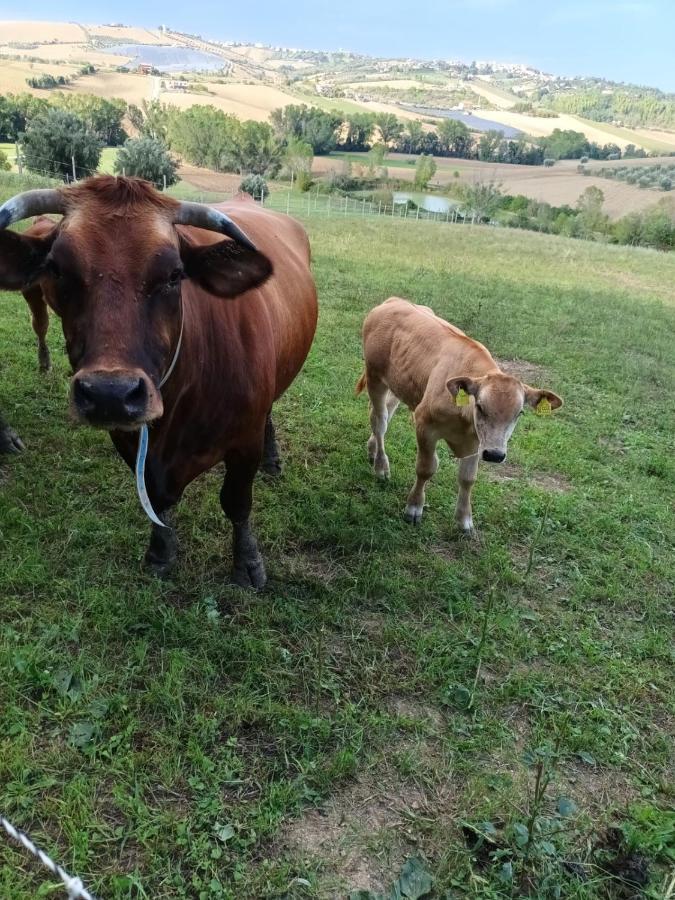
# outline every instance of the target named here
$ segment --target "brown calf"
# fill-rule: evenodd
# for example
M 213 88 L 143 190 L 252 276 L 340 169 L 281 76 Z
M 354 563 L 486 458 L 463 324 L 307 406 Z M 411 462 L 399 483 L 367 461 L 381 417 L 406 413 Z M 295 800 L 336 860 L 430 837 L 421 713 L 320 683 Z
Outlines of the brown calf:
M 389 475 L 389 461 L 385 452 L 384 439 L 388 424 L 401 400 L 413 411 L 417 440 L 416 481 L 409 495 L 404 515 L 407 521 L 416 524 L 421 520 L 425 499 L 425 485 L 438 469 L 437 442 L 444 439 L 459 461 L 459 490 L 455 519 L 463 531 L 472 530 L 471 492 L 476 479 L 479 460 L 498 463 L 505 459 L 508 440 L 525 405 L 547 411 L 562 406 L 562 399 L 550 391 L 533 388 L 502 372 L 486 348 L 434 314 L 431 309 L 393 296 L 369 313 L 363 327 L 365 371 L 357 386 L 357 394 L 366 386 L 370 399 L 371 436 L 368 442 L 368 453 L 377 475 L 386 479 Z

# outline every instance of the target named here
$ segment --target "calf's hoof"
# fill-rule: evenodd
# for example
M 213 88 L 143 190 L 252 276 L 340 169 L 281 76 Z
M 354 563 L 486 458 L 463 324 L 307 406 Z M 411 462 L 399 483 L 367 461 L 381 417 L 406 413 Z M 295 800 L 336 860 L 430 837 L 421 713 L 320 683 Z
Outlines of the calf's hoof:
M 144 560 L 144 567 L 149 574 L 161 580 L 167 580 L 171 577 L 176 565 L 176 560 L 162 560 L 150 559 L 147 554 Z
M 471 536 L 474 531 L 474 526 L 472 516 L 460 518 L 456 519 L 457 528 L 466 536 Z
M 22 452 L 25 448 L 25 446 L 15 431 L 8 426 L 0 428 L 0 453 L 9 454 L 16 454 Z
M 238 561 L 235 565 L 232 572 L 232 580 L 237 586 L 248 589 L 261 590 L 265 587 L 267 580 L 266 573 L 262 557 L 258 554 L 248 560 Z
M 404 520 L 410 524 L 416 525 L 421 522 L 423 514 L 423 506 L 409 504 L 405 507 L 404 516 Z
M 382 480 L 386 480 L 390 478 L 390 466 L 388 457 L 384 456 L 383 458 L 376 458 L 374 462 L 374 472 L 378 479 Z

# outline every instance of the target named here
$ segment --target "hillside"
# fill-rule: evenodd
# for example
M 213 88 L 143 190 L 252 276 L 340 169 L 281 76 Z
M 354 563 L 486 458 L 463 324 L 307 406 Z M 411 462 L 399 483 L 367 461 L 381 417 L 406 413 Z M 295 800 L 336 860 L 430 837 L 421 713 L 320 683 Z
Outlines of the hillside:
M 212 41 L 203 36 L 118 25 L 97 25 L 50 22 L 0 22 L 0 92 L 26 90 L 25 79 L 41 72 L 70 75 L 85 62 L 99 68 L 96 78 L 76 79 L 68 89 L 78 93 L 97 93 L 104 97 L 119 96 L 137 104 L 143 99 L 157 99 L 183 107 L 194 104 L 209 104 L 242 117 L 265 120 L 273 109 L 300 100 L 322 106 L 392 112 L 402 119 L 433 119 L 439 109 L 456 109 L 492 123 L 497 129 L 502 125 L 532 136 L 548 136 L 555 128 L 579 130 L 596 143 L 634 144 L 652 152 L 675 152 L 675 128 L 667 129 L 669 97 L 658 92 L 635 94 L 635 102 L 655 116 L 653 121 L 627 127 L 611 119 L 611 105 L 597 112 L 603 121 L 592 120 L 594 90 L 610 90 L 605 82 L 556 78 L 526 66 L 468 65 L 458 62 L 382 59 L 346 52 L 319 52 Z M 140 61 L 153 64 L 175 78 L 181 74 L 181 57 L 191 79 L 200 81 L 200 91 L 179 93 L 166 89 L 152 76 L 116 72 L 121 66 L 136 70 Z M 518 110 L 535 105 L 547 115 L 531 114 Z M 161 62 L 170 50 L 172 64 Z M 203 65 L 197 80 L 194 71 Z

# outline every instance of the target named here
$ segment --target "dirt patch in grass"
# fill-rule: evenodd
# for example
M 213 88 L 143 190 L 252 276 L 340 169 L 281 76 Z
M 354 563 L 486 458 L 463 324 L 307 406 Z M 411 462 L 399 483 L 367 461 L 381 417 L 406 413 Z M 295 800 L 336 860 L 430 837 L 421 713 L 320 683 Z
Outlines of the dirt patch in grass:
M 559 793 L 565 793 L 574 799 L 578 806 L 587 813 L 606 815 L 609 808 L 623 808 L 640 798 L 640 789 L 631 782 L 629 775 L 625 771 L 609 768 L 589 765 L 580 761 L 573 760 L 566 763 L 556 772 L 555 785 Z
M 318 897 L 337 897 L 357 889 L 379 892 L 390 886 L 405 859 L 416 847 L 416 817 L 435 818 L 438 812 L 429 809 L 427 797 L 418 787 L 385 777 L 381 778 L 370 777 L 361 779 L 344 791 L 328 800 L 321 808 L 309 810 L 303 817 L 289 824 L 282 838 L 283 849 L 321 867 L 322 883 Z
M 283 563 L 288 576 L 292 579 L 302 578 L 319 581 L 325 584 L 329 584 L 349 573 L 341 562 L 333 559 L 326 553 L 311 549 L 306 549 L 285 555 Z
M 565 476 L 559 473 L 548 473 L 534 472 L 526 473 L 522 467 L 515 463 L 506 462 L 496 466 L 483 469 L 488 479 L 496 481 L 512 481 L 519 480 L 528 482 L 538 488 L 548 491 L 564 493 L 572 489 L 572 484 Z
M 441 712 L 433 706 L 424 703 L 414 698 L 397 696 L 390 699 L 387 705 L 392 713 L 396 716 L 431 726 L 437 731 L 441 731 L 445 725 L 445 721 Z
M 540 365 L 524 360 L 516 358 L 510 359 L 499 358 L 495 357 L 495 361 L 502 371 L 519 379 L 524 382 L 536 384 L 541 381 L 546 380 L 549 376 L 547 369 Z

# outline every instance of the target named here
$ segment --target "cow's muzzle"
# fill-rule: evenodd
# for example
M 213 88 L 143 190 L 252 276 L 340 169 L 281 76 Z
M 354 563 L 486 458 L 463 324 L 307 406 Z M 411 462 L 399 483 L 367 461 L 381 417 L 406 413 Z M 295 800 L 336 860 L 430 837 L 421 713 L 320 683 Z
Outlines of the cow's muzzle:
M 482 459 L 487 462 L 496 463 L 502 463 L 506 457 L 506 453 L 502 451 L 498 450 L 494 450 L 484 449 L 482 455 Z
M 162 403 L 148 376 L 141 372 L 101 371 L 78 372 L 73 378 L 71 396 L 73 410 L 77 419 L 88 424 L 108 429 L 119 428 L 133 429 L 161 415 L 161 409 L 155 408 Z

